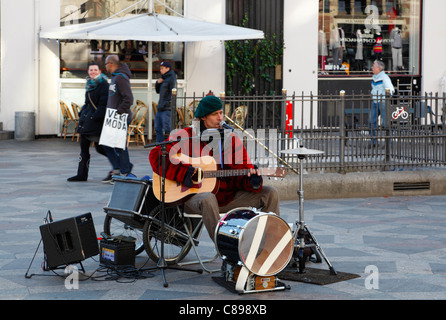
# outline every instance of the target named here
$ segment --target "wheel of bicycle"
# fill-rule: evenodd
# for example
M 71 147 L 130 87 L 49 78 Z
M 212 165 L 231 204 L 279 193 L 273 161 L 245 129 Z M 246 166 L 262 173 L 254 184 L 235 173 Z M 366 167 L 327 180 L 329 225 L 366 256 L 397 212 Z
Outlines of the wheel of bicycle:
M 190 231 L 192 225 L 190 219 L 180 217 L 177 206 L 170 207 L 166 206 L 165 211 L 164 236 L 164 259 L 167 265 L 175 264 L 179 262 L 187 255 L 191 248 L 191 243 L 187 241 L 188 239 L 184 227 L 183 218 L 188 228 Z M 158 262 L 161 256 L 161 241 L 162 237 L 161 228 L 161 216 L 162 204 L 153 209 L 145 223 L 143 231 L 143 239 L 145 249 L 148 255 L 153 261 Z
M 128 236 L 134 237 L 136 239 L 135 244 L 135 255 L 137 255 L 144 251 L 143 231 L 142 228 L 133 227 L 126 223 L 116 218 L 106 215 L 104 222 L 104 233 L 105 233 L 111 236 L 123 235 Z M 141 226 L 143 226 L 143 222 L 141 222 Z

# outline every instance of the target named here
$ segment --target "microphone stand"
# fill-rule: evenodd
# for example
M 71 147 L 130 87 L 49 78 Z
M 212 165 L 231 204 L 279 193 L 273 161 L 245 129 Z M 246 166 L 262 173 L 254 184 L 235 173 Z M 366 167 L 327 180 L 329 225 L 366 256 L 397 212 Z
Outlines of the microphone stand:
M 42 237 L 41 238 L 36 249 L 34 254 L 32 258 L 29 266 L 25 274 L 25 278 L 30 279 L 34 274 L 28 275 L 30 274 L 28 274 L 31 267 L 36 256 L 38 250 L 43 240 Z M 43 220 L 45 224 L 53 222 L 53 218 L 51 213 L 49 209 L 46 216 Z M 46 266 L 46 263 L 45 264 Z
M 164 253 L 165 227 L 165 183 L 166 167 L 167 145 L 177 142 L 177 140 L 168 140 L 162 142 L 154 143 L 144 146 L 144 148 L 147 148 L 159 146 L 161 147 L 161 167 L 162 171 L 161 180 L 161 239 L 161 250 L 159 260 L 156 267 L 148 269 L 160 269 L 162 274 L 163 282 L 163 287 L 168 287 L 168 285 L 165 274 L 165 269 L 169 268 L 172 269 L 187 271 L 202 273 L 204 271 L 200 269 L 197 270 L 181 268 L 180 267 L 168 266 L 165 260 Z

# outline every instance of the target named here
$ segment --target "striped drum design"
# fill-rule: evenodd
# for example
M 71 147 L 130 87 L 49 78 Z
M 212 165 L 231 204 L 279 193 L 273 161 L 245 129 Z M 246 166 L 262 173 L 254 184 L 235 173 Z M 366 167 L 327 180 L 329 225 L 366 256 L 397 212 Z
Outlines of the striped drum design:
M 219 254 L 227 262 L 233 264 L 241 264 L 252 273 L 261 276 L 269 276 L 277 274 L 285 268 L 291 259 L 293 252 L 293 240 L 292 233 L 288 224 L 281 218 L 273 213 L 267 213 L 259 212 L 252 208 L 237 208 L 230 211 L 220 220 L 215 233 L 215 243 Z

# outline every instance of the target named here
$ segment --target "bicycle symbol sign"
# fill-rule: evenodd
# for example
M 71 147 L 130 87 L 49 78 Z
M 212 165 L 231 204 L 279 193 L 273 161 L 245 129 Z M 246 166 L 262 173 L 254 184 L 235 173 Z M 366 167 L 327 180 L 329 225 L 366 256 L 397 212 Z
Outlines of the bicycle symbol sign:
M 406 107 L 397 107 L 395 111 L 392 114 L 392 119 L 395 120 L 401 116 L 402 119 L 405 120 L 407 119 L 409 115 L 407 111 L 405 111 Z

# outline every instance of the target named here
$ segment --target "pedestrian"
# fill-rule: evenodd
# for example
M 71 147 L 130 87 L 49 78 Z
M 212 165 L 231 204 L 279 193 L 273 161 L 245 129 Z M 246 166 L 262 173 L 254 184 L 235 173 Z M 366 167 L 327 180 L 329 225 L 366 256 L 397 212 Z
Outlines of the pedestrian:
M 386 105 L 385 101 L 386 95 L 386 89 L 389 89 L 389 93 L 392 95 L 395 91 L 394 87 L 389 76 L 384 72 L 385 64 L 379 60 L 375 60 L 372 66 L 373 78 L 372 76 L 371 89 L 372 87 L 371 93 L 373 102 L 372 105 L 372 110 L 371 119 L 369 119 L 369 126 L 371 130 L 371 134 L 373 137 L 371 146 L 376 144 L 376 137 L 375 139 L 379 115 L 381 115 L 381 122 L 383 127 L 387 126 L 386 125 Z
M 98 63 L 93 62 L 88 65 L 88 75 L 86 81 L 85 101 L 79 114 L 79 120 L 76 132 L 80 134 L 80 152 L 78 168 L 76 175 L 67 179 L 67 181 L 87 181 L 88 177 L 90 158 L 89 148 L 93 142 L 97 152 L 102 155 L 107 156 L 102 146 L 98 144 L 102 128 L 105 115 L 109 89 L 108 78 L 102 73 Z
M 226 170 L 227 176 L 216 174 L 218 187 L 212 192 L 199 192 L 184 200 L 184 211 L 191 214 L 199 214 L 203 216 L 203 221 L 210 237 L 214 240 L 214 233 L 220 218 L 220 212 L 227 212 L 232 209 L 240 207 L 247 207 L 262 208 L 264 212 L 272 212 L 279 215 L 279 196 L 276 187 L 263 185 L 263 179 L 259 172 L 252 163 L 243 144 L 236 133 L 229 130 L 222 130 L 220 124 L 223 119 L 223 104 L 219 98 L 213 95 L 204 97 L 198 105 L 194 115 L 199 120 L 194 122 L 197 127 L 190 126 L 176 132 L 168 138 L 176 142 L 167 145 L 167 151 L 169 155 L 176 155 L 180 151 L 189 158 L 194 158 L 191 164 L 184 161 L 176 161 L 168 156 L 166 160 L 166 179 L 174 181 L 174 185 L 183 190 L 207 183 L 203 178 L 203 172 L 197 160 L 204 155 L 211 155 L 215 160 L 218 170 Z M 161 146 L 157 146 L 150 153 L 149 158 L 153 171 L 160 176 L 162 162 L 161 155 Z M 246 170 L 247 175 L 231 176 L 231 172 L 236 172 L 240 169 Z M 220 146 L 216 150 L 210 145 L 217 146 L 220 141 Z M 176 141 L 178 137 L 182 137 L 180 141 Z M 203 158 L 199 162 L 209 160 Z M 209 133 L 213 138 L 209 140 Z M 154 179 L 154 184 L 158 182 Z
M 105 61 L 106 69 L 111 75 L 111 82 L 109 88 L 109 93 L 108 97 L 107 108 L 116 109 L 118 114 L 128 113 L 127 123 L 130 124 L 132 116 L 131 107 L 133 103 L 133 96 L 130 85 L 131 72 L 127 64 L 124 64 L 120 62 L 118 55 L 108 55 Z M 124 149 L 118 148 L 112 148 L 104 145 L 103 147 L 106 154 L 113 165 L 113 169 L 103 181 L 104 182 L 112 182 L 112 175 L 135 176 L 131 173 L 132 165 L 131 166 L 127 145 L 125 145 Z
M 175 73 L 172 69 L 170 62 L 166 61 L 160 62 L 160 69 L 161 77 L 156 82 L 155 87 L 156 91 L 159 95 L 159 100 L 157 108 L 157 112 L 155 116 L 155 125 L 156 141 L 161 142 L 165 140 L 170 133 L 171 129 L 171 122 L 172 112 L 171 107 L 172 89 L 177 87 L 177 82 Z

